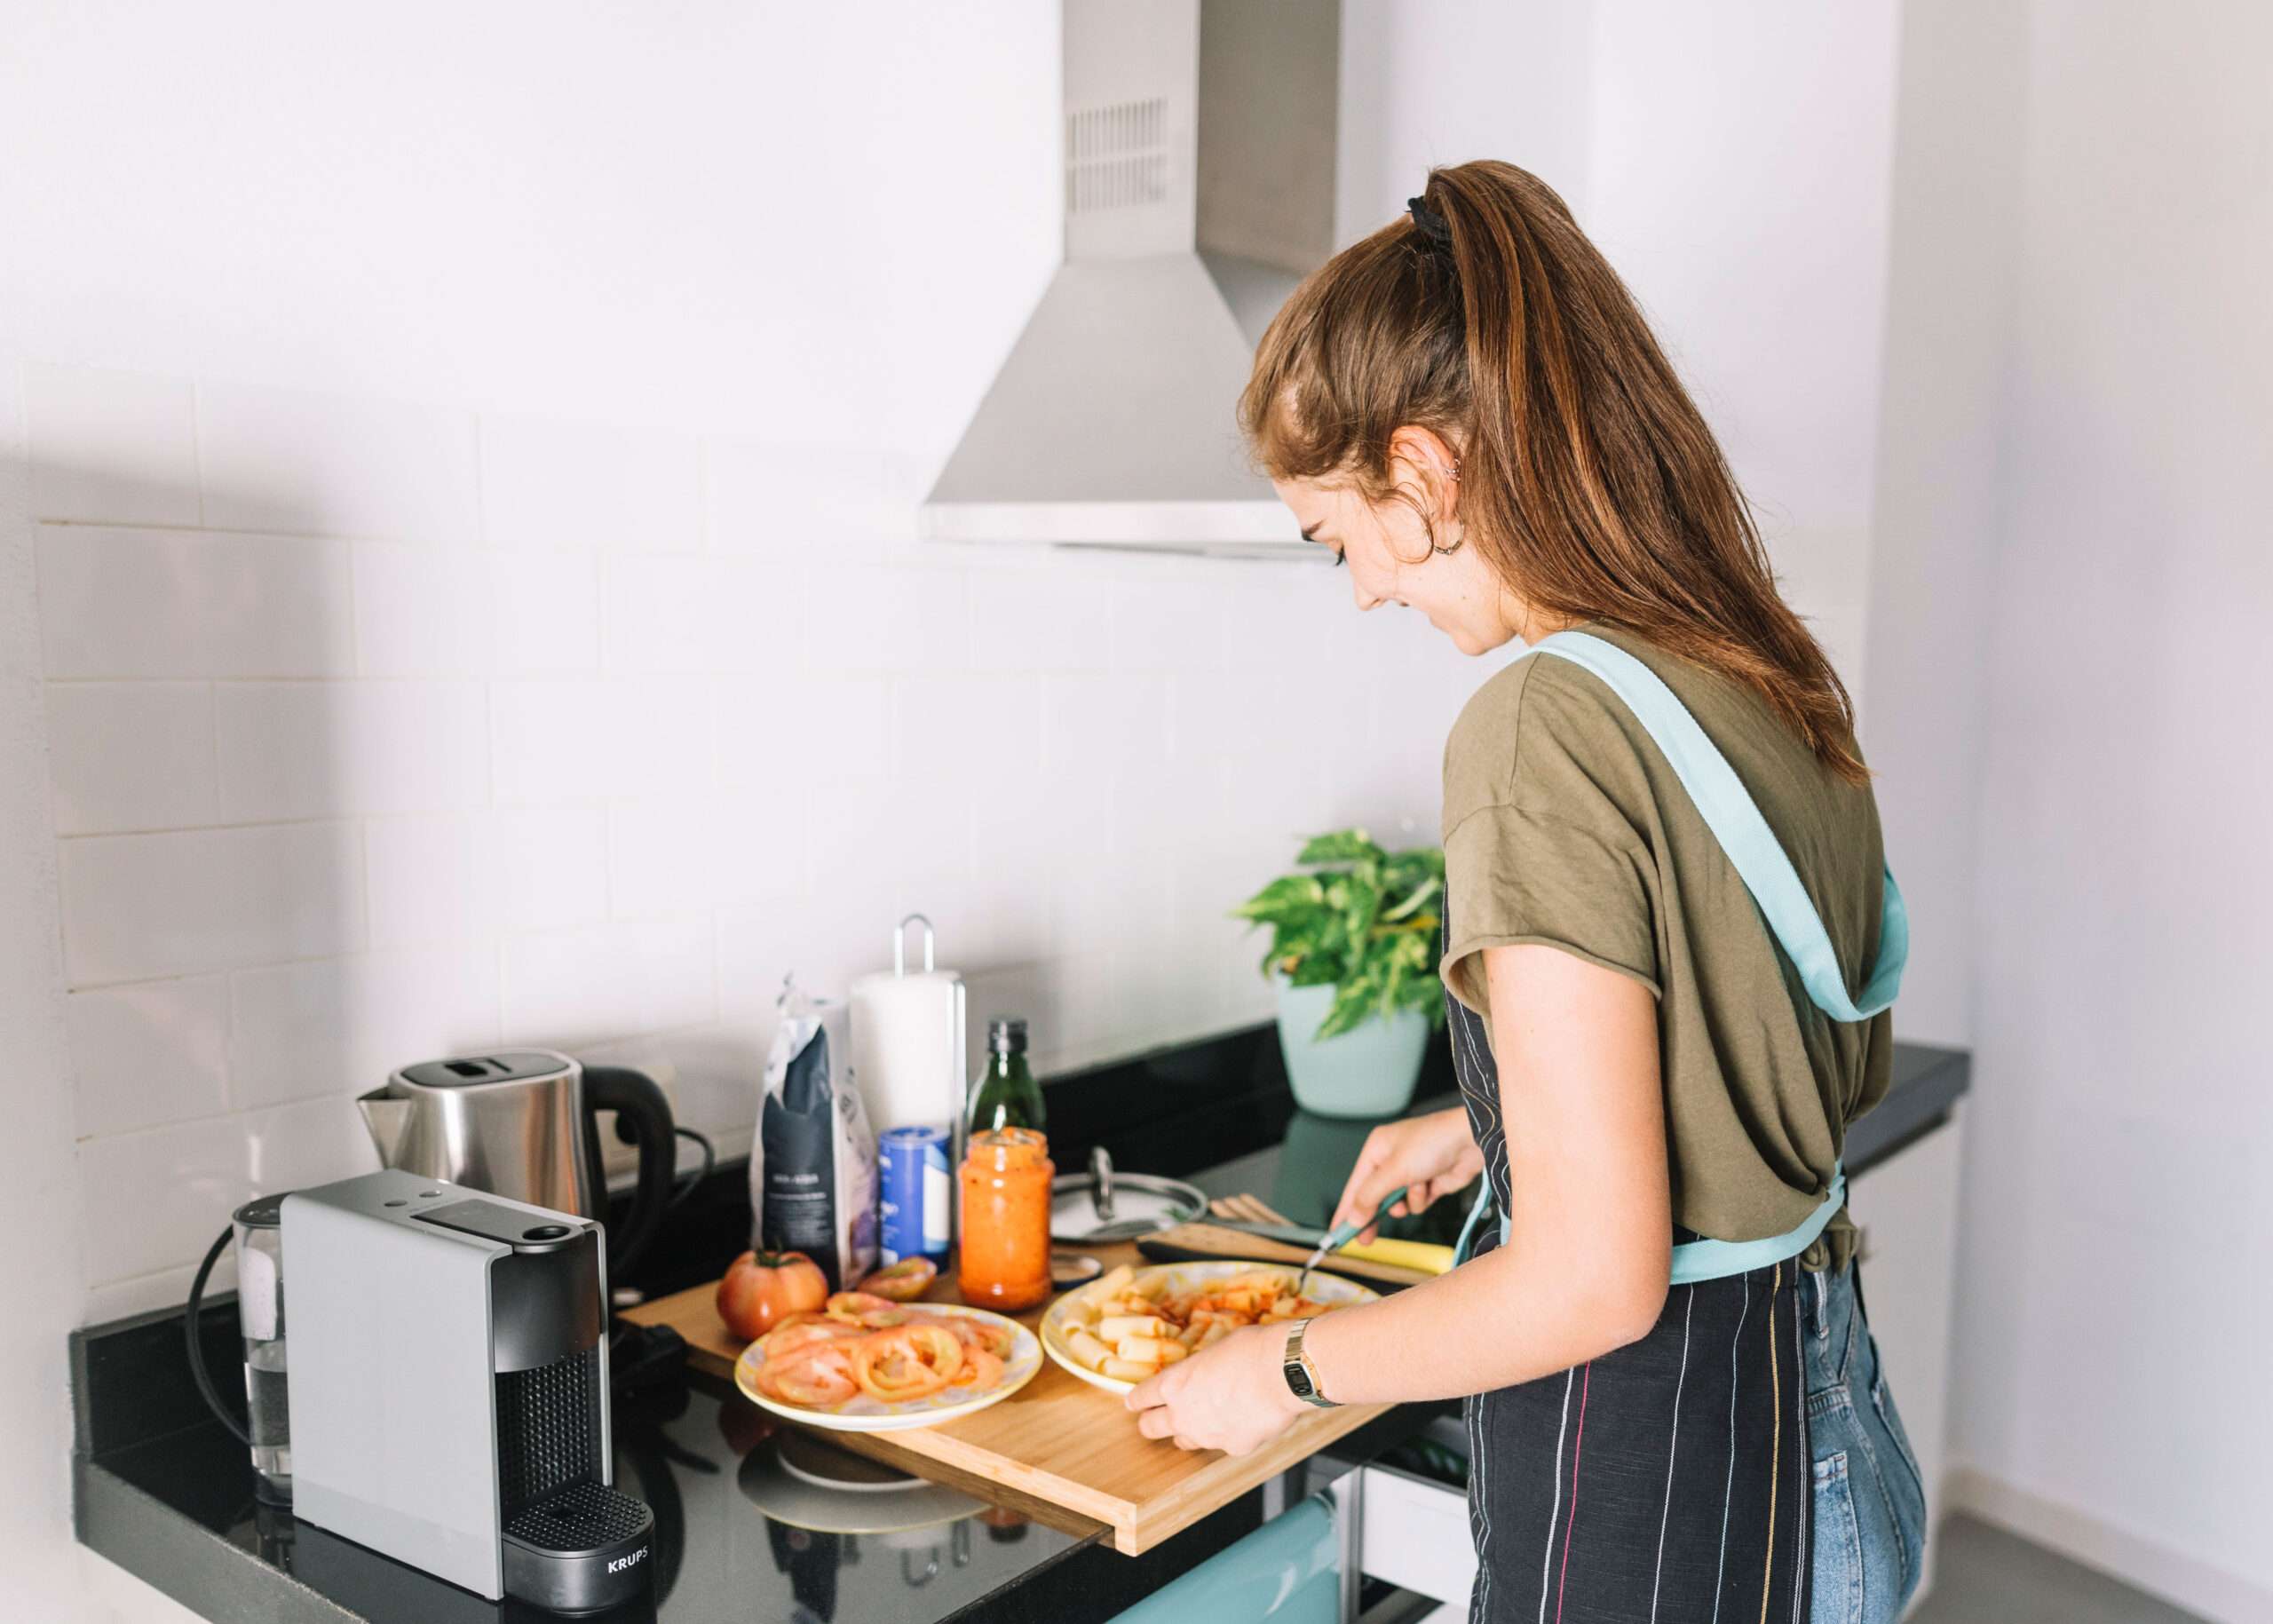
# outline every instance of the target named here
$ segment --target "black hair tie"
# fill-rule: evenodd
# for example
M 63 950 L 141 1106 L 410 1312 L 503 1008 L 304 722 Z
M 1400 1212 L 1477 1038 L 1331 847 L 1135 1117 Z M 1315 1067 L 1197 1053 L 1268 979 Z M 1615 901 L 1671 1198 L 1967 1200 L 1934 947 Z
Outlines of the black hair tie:
M 1428 206 L 1422 197 L 1408 198 L 1408 208 L 1415 230 L 1435 246 L 1450 249 L 1452 242 L 1451 227 L 1445 218 Z

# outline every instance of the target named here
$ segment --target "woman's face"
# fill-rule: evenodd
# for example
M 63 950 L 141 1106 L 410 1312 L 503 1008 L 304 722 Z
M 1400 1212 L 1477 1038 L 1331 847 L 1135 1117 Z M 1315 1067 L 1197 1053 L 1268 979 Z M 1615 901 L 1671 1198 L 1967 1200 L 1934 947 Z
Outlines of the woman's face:
M 1461 545 L 1458 520 L 1447 511 L 1436 521 L 1434 539 L 1415 506 L 1395 497 L 1375 504 L 1348 483 L 1297 479 L 1273 481 L 1279 495 L 1294 515 L 1306 539 L 1339 555 L 1349 572 L 1355 603 L 1362 612 L 1390 602 L 1420 611 L 1463 653 L 1476 656 L 1504 645 L 1517 635 L 1523 606 L 1506 590 L 1474 546 Z M 1430 486 L 1406 479 L 1407 487 L 1423 491 Z

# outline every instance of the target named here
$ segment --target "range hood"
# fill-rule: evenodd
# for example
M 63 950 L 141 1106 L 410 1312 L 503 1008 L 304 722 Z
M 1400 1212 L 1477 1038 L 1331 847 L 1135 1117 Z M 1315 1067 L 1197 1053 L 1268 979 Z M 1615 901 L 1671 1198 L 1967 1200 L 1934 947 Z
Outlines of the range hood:
M 1288 555 L 1303 546 L 1292 519 L 1247 460 L 1233 416 L 1261 333 L 1289 292 L 1333 248 L 1340 0 L 1063 0 L 1065 257 L 923 506 L 924 533 L 943 539 Z

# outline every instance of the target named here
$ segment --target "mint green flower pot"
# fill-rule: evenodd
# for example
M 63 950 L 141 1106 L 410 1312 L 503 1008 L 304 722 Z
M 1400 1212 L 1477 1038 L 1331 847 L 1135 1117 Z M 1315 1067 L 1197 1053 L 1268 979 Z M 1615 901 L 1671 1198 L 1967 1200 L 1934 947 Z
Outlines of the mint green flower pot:
M 1335 991 L 1331 986 L 1297 986 L 1276 978 L 1279 1034 L 1286 1067 L 1297 1104 L 1319 1115 L 1349 1118 L 1390 1117 L 1402 1111 L 1414 1097 L 1430 1032 L 1428 1016 L 1415 1010 L 1400 1010 L 1386 1020 L 1377 1017 L 1341 1035 L 1320 1042 L 1311 1036 L 1330 1010 Z

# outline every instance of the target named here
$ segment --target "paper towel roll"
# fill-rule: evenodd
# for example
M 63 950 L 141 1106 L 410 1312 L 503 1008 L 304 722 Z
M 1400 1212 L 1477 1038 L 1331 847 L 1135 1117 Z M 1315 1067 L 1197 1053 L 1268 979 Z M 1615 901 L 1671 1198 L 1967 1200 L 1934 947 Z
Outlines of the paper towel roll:
M 902 974 L 882 972 L 856 978 L 850 991 L 851 1052 L 855 1078 L 876 1131 L 913 1124 L 952 1128 L 961 1116 L 968 1081 L 962 1075 L 965 1059 L 965 989 L 956 971 L 934 970 Z

